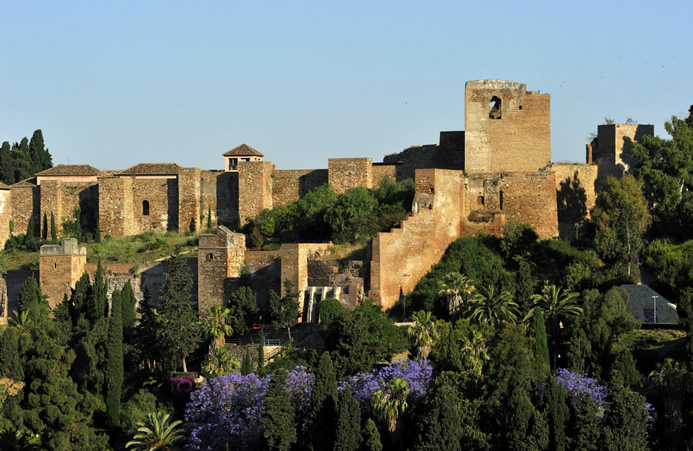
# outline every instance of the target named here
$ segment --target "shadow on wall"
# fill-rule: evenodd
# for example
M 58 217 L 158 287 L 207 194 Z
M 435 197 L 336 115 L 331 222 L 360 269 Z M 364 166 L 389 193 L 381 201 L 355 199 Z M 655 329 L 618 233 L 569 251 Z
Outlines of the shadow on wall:
M 234 172 L 227 172 L 219 175 L 216 179 L 216 213 L 218 225 L 223 225 L 227 227 L 231 230 L 237 230 L 239 226 L 238 207 L 238 174 Z
M 580 180 L 578 171 L 575 171 L 574 175 L 560 182 L 560 187 L 557 193 L 557 198 L 558 222 L 568 224 L 583 223 L 587 217 L 587 209 L 586 204 L 587 198 L 585 189 Z

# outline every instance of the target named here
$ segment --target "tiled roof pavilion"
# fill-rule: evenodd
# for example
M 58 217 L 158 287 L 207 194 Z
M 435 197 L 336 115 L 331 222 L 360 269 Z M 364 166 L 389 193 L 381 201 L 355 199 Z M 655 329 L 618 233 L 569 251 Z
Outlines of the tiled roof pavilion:
M 264 155 L 258 151 L 249 146 L 245 144 L 242 144 L 224 153 L 223 156 L 229 157 L 230 156 L 236 157 L 247 156 L 251 156 L 264 157 Z

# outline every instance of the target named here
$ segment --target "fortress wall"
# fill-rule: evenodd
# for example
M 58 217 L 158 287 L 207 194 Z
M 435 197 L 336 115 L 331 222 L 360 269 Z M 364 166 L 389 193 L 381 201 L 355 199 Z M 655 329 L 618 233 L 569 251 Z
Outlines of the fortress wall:
M 377 234 L 372 243 L 371 282 L 369 297 L 386 309 L 392 307 L 400 297 L 400 291 L 405 294 L 413 289 L 416 284 L 442 256 L 450 243 L 460 236 L 462 227 L 460 212 L 464 211 L 465 187 L 461 171 L 433 169 L 418 169 L 416 173 L 416 193 L 415 201 L 418 211 L 403 221 L 400 228 Z M 429 209 L 427 199 L 432 201 Z
M 40 189 L 40 203 L 39 214 L 41 218 L 41 227 L 43 227 L 43 214 L 46 213 L 49 228 L 51 211 L 54 216 L 58 238 L 62 238 L 62 224 L 64 219 L 74 219 L 74 209 L 85 207 L 94 215 L 94 221 L 98 220 L 99 205 L 98 188 L 97 183 L 80 181 L 48 180 L 43 180 Z M 89 214 L 89 211 L 84 211 L 85 214 Z
M 223 225 L 233 230 L 238 229 L 240 225 L 239 214 L 240 210 L 239 201 L 240 196 L 239 189 L 239 174 L 236 172 L 224 172 L 216 175 L 216 215 L 217 225 Z M 205 188 L 205 198 L 210 199 L 207 188 Z M 212 208 L 214 217 L 215 206 L 213 204 Z
M 242 161 L 238 163 L 238 214 L 241 224 L 245 224 L 247 218 L 252 218 L 259 214 L 262 210 L 273 207 L 272 200 L 272 179 L 271 175 L 274 171 L 275 166 L 272 162 L 260 161 L 244 162 Z
M 298 199 L 314 189 L 324 184 L 328 183 L 328 171 L 323 169 L 318 170 L 275 170 L 272 174 L 272 205 L 275 207 L 287 204 Z
M 558 236 L 557 219 L 556 186 L 556 177 L 555 172 L 545 172 L 504 174 L 499 183 L 501 210 L 507 219 L 531 224 L 541 239 L 550 238 Z
M 31 217 L 34 221 L 34 232 L 38 238 L 40 219 L 39 215 L 40 205 L 40 190 L 38 186 L 32 185 L 25 185 L 23 186 L 13 186 L 10 191 L 11 217 L 14 226 L 13 233 L 15 235 L 26 233 L 28 223 Z
M 0 189 L 0 248 L 4 249 L 4 247 L 9 237 L 9 224 L 11 212 L 11 191 L 7 189 Z
M 134 234 L 133 217 L 132 213 L 133 209 L 133 196 L 132 183 L 133 179 L 128 177 L 101 177 L 99 180 L 98 190 L 99 200 L 99 225 L 103 236 L 109 235 L 120 238 Z
M 337 194 L 341 194 L 351 188 L 358 187 L 372 188 L 372 158 L 345 158 L 341 159 L 328 159 L 329 182 Z
M 245 235 L 232 232 L 223 226 L 218 228 L 216 234 L 200 234 L 198 253 L 198 312 L 204 312 L 214 306 L 223 305 L 225 295 L 224 290 L 226 278 L 238 278 L 245 259 Z
M 559 225 L 566 224 L 572 229 L 575 223 L 580 223 L 590 218 L 590 213 L 596 202 L 596 186 L 599 167 L 595 164 L 561 163 L 554 163 L 551 170 L 556 173 L 557 208 Z
M 222 171 L 214 171 L 202 170 L 200 173 L 200 194 L 199 199 L 201 212 L 205 216 L 199 228 L 202 230 L 206 229 L 208 223 L 207 216 L 211 209 L 211 214 L 212 218 L 211 223 L 212 228 L 218 226 L 218 217 L 217 206 L 218 208 L 217 191 L 218 177 L 225 173 Z
M 200 201 L 200 184 L 201 172 L 199 168 L 185 168 L 180 170 L 178 177 L 177 191 L 178 191 L 177 207 L 178 217 L 178 226 L 177 231 L 180 233 L 191 231 L 198 231 L 207 226 L 200 223 L 201 206 Z M 207 212 L 205 209 L 204 213 L 206 216 Z
M 131 209 L 125 213 L 130 214 L 132 218 L 133 229 L 131 233 L 133 235 L 149 231 L 164 233 L 168 231 L 179 231 L 178 214 L 178 182 L 175 177 L 140 178 L 134 177 L 131 183 L 131 192 L 132 200 Z M 150 207 L 147 215 L 144 204 L 145 200 Z
M 641 124 L 604 124 L 598 126 L 597 144 L 596 149 L 592 148 L 593 154 L 593 159 L 599 166 L 599 177 L 598 184 L 603 184 L 609 176 L 620 178 L 636 164 L 636 159 L 632 157 L 631 151 L 633 142 L 641 142 L 644 135 L 654 135 L 654 126 Z
M 536 171 L 550 163 L 550 96 L 546 94 L 538 94 L 526 91 L 526 85 L 514 82 L 494 80 L 467 81 L 465 93 L 465 170 L 469 172 Z M 499 118 L 489 118 L 494 96 L 501 100 L 500 112 L 493 113 Z
M 372 187 L 377 188 L 384 177 L 388 177 L 394 181 L 397 181 L 397 172 L 398 166 L 394 165 L 372 165 Z

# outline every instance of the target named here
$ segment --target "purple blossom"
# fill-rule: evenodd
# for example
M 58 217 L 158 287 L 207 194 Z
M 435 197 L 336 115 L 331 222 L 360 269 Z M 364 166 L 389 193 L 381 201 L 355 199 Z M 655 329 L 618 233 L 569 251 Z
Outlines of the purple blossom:
M 339 384 L 339 389 L 350 388 L 355 399 L 360 403 L 362 410 L 366 413 L 370 411 L 370 403 L 373 393 L 379 390 L 383 390 L 388 388 L 391 380 L 396 377 L 403 379 L 408 383 L 412 400 L 415 401 L 424 397 L 432 376 L 433 368 L 427 360 L 415 361 L 405 360 L 392 363 L 379 369 L 375 369 L 369 373 L 360 373 L 347 380 Z
M 569 393 L 572 406 L 576 409 L 580 409 L 582 396 L 589 396 L 602 407 L 607 397 L 609 392 L 606 386 L 598 384 L 596 380 L 585 375 L 577 374 L 563 368 L 558 368 L 555 373 L 557 383 L 561 384 Z

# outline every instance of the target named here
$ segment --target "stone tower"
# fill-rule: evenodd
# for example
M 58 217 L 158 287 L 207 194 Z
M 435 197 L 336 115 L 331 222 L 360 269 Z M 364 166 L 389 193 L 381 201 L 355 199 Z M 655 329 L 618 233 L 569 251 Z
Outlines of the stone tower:
M 492 80 L 467 81 L 465 91 L 465 169 L 468 173 L 509 172 L 519 172 L 536 171 L 550 163 L 550 95 L 526 91 L 526 85 L 512 81 Z
M 245 235 L 240 233 L 234 233 L 224 226 L 219 225 L 215 234 L 201 234 L 199 238 L 198 259 L 198 308 L 201 315 L 214 306 L 223 305 L 224 297 L 224 288 L 226 279 L 240 277 L 241 269 L 243 265 L 245 256 Z
M 87 248 L 83 245 L 79 245 L 77 239 L 71 238 L 66 238 L 58 245 L 42 245 L 40 251 L 40 287 L 43 293 L 47 295 L 51 310 L 62 301 L 65 295 L 69 296 L 76 283 L 84 273 L 87 255 Z

